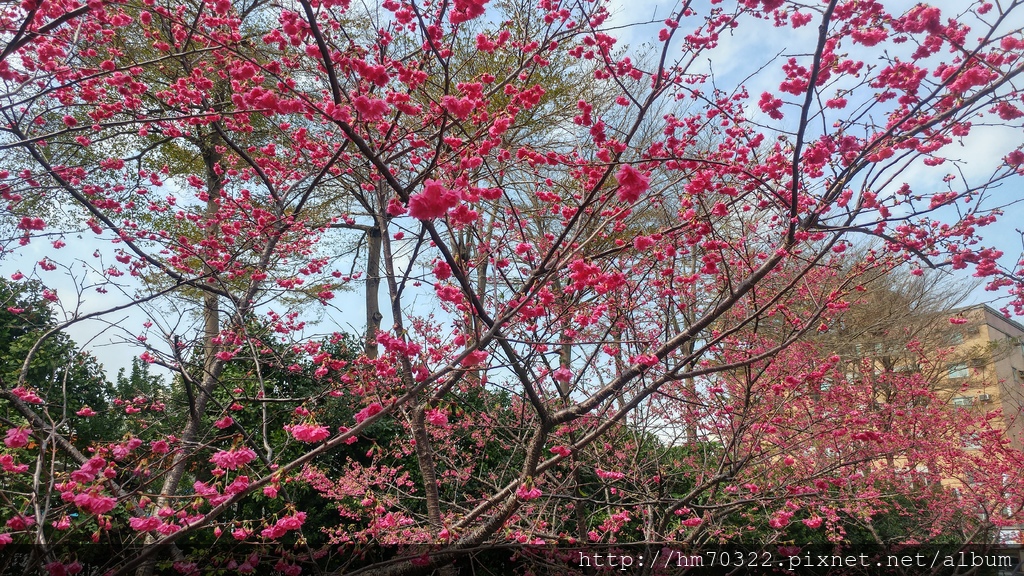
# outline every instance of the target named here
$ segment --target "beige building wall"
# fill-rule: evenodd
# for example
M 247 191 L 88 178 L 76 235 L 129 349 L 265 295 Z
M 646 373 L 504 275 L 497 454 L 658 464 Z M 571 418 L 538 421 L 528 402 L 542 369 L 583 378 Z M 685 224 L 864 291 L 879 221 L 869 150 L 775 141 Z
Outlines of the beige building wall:
M 1002 417 L 992 422 L 1006 430 L 1014 448 L 1024 450 L 1024 365 L 1024 326 L 1006 318 L 999 312 L 986 305 L 980 305 L 955 311 L 955 315 L 967 320 L 960 333 L 962 341 L 956 344 L 959 355 L 947 367 L 947 387 L 950 404 L 959 408 L 983 411 L 1001 409 Z

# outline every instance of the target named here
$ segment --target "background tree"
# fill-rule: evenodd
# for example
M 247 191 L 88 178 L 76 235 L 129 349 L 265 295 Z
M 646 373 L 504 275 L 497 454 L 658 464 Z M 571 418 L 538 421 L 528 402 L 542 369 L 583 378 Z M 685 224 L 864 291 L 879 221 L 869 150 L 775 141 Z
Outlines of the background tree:
M 38 283 L 28 282 L 19 283 L 0 280 L 0 297 L 4 306 L 0 313 L 0 377 L 9 386 L 20 381 L 22 373 L 40 397 L 53 403 L 54 426 L 83 448 L 95 442 L 108 439 L 122 427 L 121 418 L 112 403 L 116 396 L 115 390 L 104 377 L 102 368 L 93 356 L 81 350 L 65 333 L 53 331 L 57 323 L 49 292 Z M 9 425 L 25 426 L 25 418 L 4 401 L 5 419 Z M 95 415 L 82 417 L 75 413 L 87 408 Z

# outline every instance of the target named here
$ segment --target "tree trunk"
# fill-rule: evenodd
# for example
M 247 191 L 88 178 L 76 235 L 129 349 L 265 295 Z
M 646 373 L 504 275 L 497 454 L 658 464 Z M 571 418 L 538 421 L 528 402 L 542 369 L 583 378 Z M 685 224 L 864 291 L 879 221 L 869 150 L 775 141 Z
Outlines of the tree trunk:
M 218 295 L 211 292 L 203 292 L 203 367 L 198 389 L 189 395 L 189 415 L 179 441 L 179 447 L 173 454 L 172 461 L 158 496 L 151 509 L 159 510 L 168 505 L 183 479 L 189 460 L 196 448 L 195 444 L 200 432 L 207 405 L 221 374 L 224 364 L 216 357 L 219 347 L 214 341 L 220 332 L 220 308 Z M 204 216 L 209 223 L 215 222 L 224 181 L 217 169 L 223 155 L 217 151 L 221 139 L 213 132 L 210 141 L 204 146 L 203 155 L 206 170 L 207 200 Z M 153 576 L 155 564 L 148 561 L 137 570 L 138 576 Z M 206 230 L 207 237 L 215 238 L 220 235 L 220 226 L 211 223 Z M 204 264 L 203 272 L 209 283 L 216 276 L 216 270 Z M 155 540 L 152 534 L 147 534 L 145 541 L 148 545 Z M 189 383 L 184 381 L 184 386 L 188 387 Z
M 382 245 L 382 234 L 379 222 L 375 222 L 374 226 L 367 231 L 367 262 L 365 291 L 366 325 L 364 339 L 364 352 L 367 357 L 372 359 L 378 356 L 378 346 L 376 340 L 383 316 L 380 310 L 379 291 L 381 279 L 380 274 L 380 260 Z

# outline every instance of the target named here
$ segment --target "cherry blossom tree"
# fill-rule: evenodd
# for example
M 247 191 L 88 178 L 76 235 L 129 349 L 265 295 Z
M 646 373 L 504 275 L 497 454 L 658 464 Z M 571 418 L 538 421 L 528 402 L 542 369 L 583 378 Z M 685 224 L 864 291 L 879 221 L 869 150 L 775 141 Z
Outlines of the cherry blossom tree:
M 982 236 L 1017 199 L 1010 191 L 1023 173 L 1020 3 L 976 2 L 950 10 L 877 1 L 681 3 L 659 20 L 623 28 L 599 1 L 346 2 L 31 0 L 2 8 L 0 70 L 6 240 L 2 251 L 13 282 L 37 281 L 64 317 L 29 350 L 18 378 L 0 389 L 10 415 L 5 444 L 4 543 L 33 544 L 29 567 L 74 572 L 74 543 L 92 539 L 119 551 L 98 561 L 115 574 L 154 571 L 165 562 L 184 574 L 209 564 L 227 570 L 430 572 L 487 545 L 669 542 L 709 545 L 757 537 L 763 546 L 802 537 L 841 545 L 858 532 L 881 544 L 924 542 L 954 532 L 962 543 L 988 539 L 992 527 L 1019 523 L 1021 459 L 985 414 L 962 419 L 944 410 L 924 374 L 848 373 L 825 337 L 873 278 L 937 268 L 971 271 L 1008 298 L 1007 311 L 1024 309 L 1024 269 Z M 62 330 L 96 320 L 110 322 L 141 360 L 174 374 L 174 407 L 145 397 L 110 399 L 129 419 L 128 432 L 79 448 L 59 425 L 58 413 L 90 418 L 93 410 L 41 389 L 27 368 L 43 343 Z M 791 45 L 776 56 L 754 54 L 720 83 L 730 44 L 782 30 Z M 922 520 L 893 534 L 871 533 L 872 519 L 911 512 Z M 342 313 L 365 323 L 358 354 L 332 319 Z M 348 287 L 363 289 L 364 316 L 335 303 Z M 961 158 L 980 138 L 996 142 L 998 154 Z M 621 29 L 644 35 L 644 50 L 623 47 Z M 966 434 L 985 450 L 963 451 Z

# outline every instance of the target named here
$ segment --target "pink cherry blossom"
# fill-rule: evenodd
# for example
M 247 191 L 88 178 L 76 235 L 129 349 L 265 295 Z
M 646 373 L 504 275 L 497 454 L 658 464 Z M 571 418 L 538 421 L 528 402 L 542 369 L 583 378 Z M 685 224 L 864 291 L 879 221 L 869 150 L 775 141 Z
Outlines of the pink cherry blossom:
M 604 479 L 613 480 L 619 480 L 624 478 L 625 474 L 621 472 L 617 471 L 607 471 L 599 468 L 595 470 L 597 476 Z
M 429 423 L 436 426 L 447 426 L 449 422 L 448 419 L 447 412 L 442 409 L 430 409 L 426 411 L 426 418 Z
M 429 220 L 443 217 L 449 209 L 457 205 L 460 196 L 453 191 L 448 189 L 437 180 L 425 180 L 424 189 L 419 193 L 410 196 L 408 204 L 408 211 L 412 217 L 422 220 Z
M 210 461 L 220 467 L 227 470 L 233 470 L 241 467 L 256 458 L 256 453 L 252 450 L 246 447 L 242 447 L 231 451 L 219 451 L 210 458 Z
M 624 163 L 616 173 L 615 176 L 618 183 L 617 196 L 619 200 L 624 203 L 634 203 L 638 201 L 642 194 L 649 189 L 649 177 L 630 165 Z
M 299 424 L 288 427 L 288 431 L 298 440 L 303 442 L 312 443 L 322 441 L 330 436 L 330 431 L 328 427 L 309 424 Z
M 571 381 L 573 375 L 571 370 L 564 367 L 560 367 L 552 372 L 551 376 L 553 380 L 563 383 L 567 383 Z
M 117 503 L 115 498 L 101 495 L 95 492 L 79 494 L 74 497 L 74 502 L 77 507 L 85 512 L 96 515 L 103 514 L 113 509 Z
M 484 14 L 486 10 L 487 0 L 454 0 L 454 9 L 449 15 L 450 22 L 455 25 L 474 19 Z
M 360 95 L 353 100 L 353 105 L 359 113 L 362 120 L 372 122 L 382 119 L 390 110 L 389 105 L 383 100 L 364 95 Z
M 808 528 L 815 529 L 819 528 L 823 523 L 823 519 L 816 515 L 809 518 L 803 519 L 802 523 L 808 527 Z
M 305 521 L 306 517 L 305 512 L 297 512 L 294 514 L 280 518 L 273 526 L 268 527 L 261 531 L 260 535 L 265 538 L 270 539 L 276 539 L 280 538 L 290 531 L 298 530 Z
M 26 446 L 28 442 L 28 429 L 20 427 L 18 428 L 14 428 L 8 429 L 4 442 L 5 445 L 10 448 L 20 448 Z
M 986 368 L 945 386 L 909 365 L 944 371 L 962 350 L 942 333 L 984 324 L 971 310 L 902 315 L 897 326 L 857 326 L 913 299 L 897 293 L 933 265 L 976 274 L 1010 313 L 1024 314 L 1024 261 L 1004 249 L 1005 207 L 1024 197 L 1024 91 L 1013 79 L 1024 56 L 1019 14 L 982 18 L 995 4 L 974 0 L 952 11 L 882 0 L 812 10 L 784 0 L 685 3 L 659 15 L 643 41 L 666 63 L 639 62 L 603 3 L 538 0 L 528 8 L 482 0 L 268 3 L 254 11 L 237 1 L 120 4 L 95 0 L 28 0 L 5 14 L 0 76 L 8 93 L 0 192 L 13 232 L 0 249 L 15 273 L 2 307 L 17 324 L 33 325 L 22 351 L 53 326 L 94 311 L 115 322 L 121 309 L 151 316 L 123 342 L 146 366 L 177 371 L 173 387 L 122 386 L 107 410 L 82 405 L 91 392 L 10 364 L 5 396 L 13 402 L 0 465 L 5 484 L 1 529 L 28 543 L 32 521 L 60 536 L 47 569 L 64 575 L 80 543 L 126 540 L 129 555 L 164 535 L 219 540 L 215 567 L 161 553 L 155 558 L 186 574 L 212 568 L 244 574 L 326 569 L 334 556 L 309 557 L 297 530 L 327 537 L 327 546 L 424 544 L 423 568 L 472 538 L 488 543 L 623 542 L 639 534 L 657 541 L 792 540 L 807 528 L 841 545 L 864 519 L 905 516 L 892 540 L 920 542 L 992 524 L 1019 525 L 1024 463 L 1003 396 Z M 993 121 L 1006 125 L 961 175 L 962 147 Z M 735 43 L 763 35 L 790 40 L 784 57 Z M 711 59 L 738 53 L 739 73 L 710 78 Z M 362 291 L 366 318 L 348 319 L 342 289 Z M 900 369 L 877 369 L 878 333 Z M 86 265 L 78 290 L 54 276 Z M 954 411 L 950 394 L 974 397 L 974 408 Z M 562 80 L 585 69 L 584 91 Z M 99 414 L 119 420 L 117 427 L 96 429 Z M 31 482 L 35 466 L 55 477 Z M 26 450 L 45 433 L 47 450 Z M 980 519 L 970 510 L 1010 511 Z M 955 494 L 949 478 L 972 484 Z
M 28 469 L 28 464 L 16 464 L 14 456 L 10 454 L 0 454 L 0 468 L 1 466 L 6 473 L 17 474 L 26 472 Z
M 386 210 L 389 215 L 397 217 L 403 215 L 407 212 L 407 208 L 396 198 L 391 198 L 388 202 Z
M 771 528 L 781 529 L 788 525 L 793 514 L 791 511 L 778 511 L 773 516 L 768 523 Z
M 16 531 L 20 530 L 24 530 L 35 525 L 36 522 L 34 516 L 20 514 L 16 514 L 6 521 L 6 526 L 9 528 Z
M 382 411 L 383 407 L 380 403 L 374 402 L 358 412 L 354 417 L 356 422 L 360 423 Z
M 469 367 L 475 366 L 486 360 L 489 354 L 486 350 L 475 350 L 469 353 L 462 361 L 462 366 Z
M 517 498 L 521 501 L 528 501 L 536 499 L 542 496 L 542 492 L 538 487 L 534 486 L 528 487 L 524 484 L 519 487 L 516 492 Z
M 129 523 L 132 529 L 137 531 L 146 532 L 156 530 L 162 523 L 160 518 L 152 516 L 146 517 L 134 517 L 129 520 Z
M 43 400 L 35 391 L 19 386 L 11 390 L 12 395 L 13 394 L 23 401 L 29 404 L 42 404 Z

